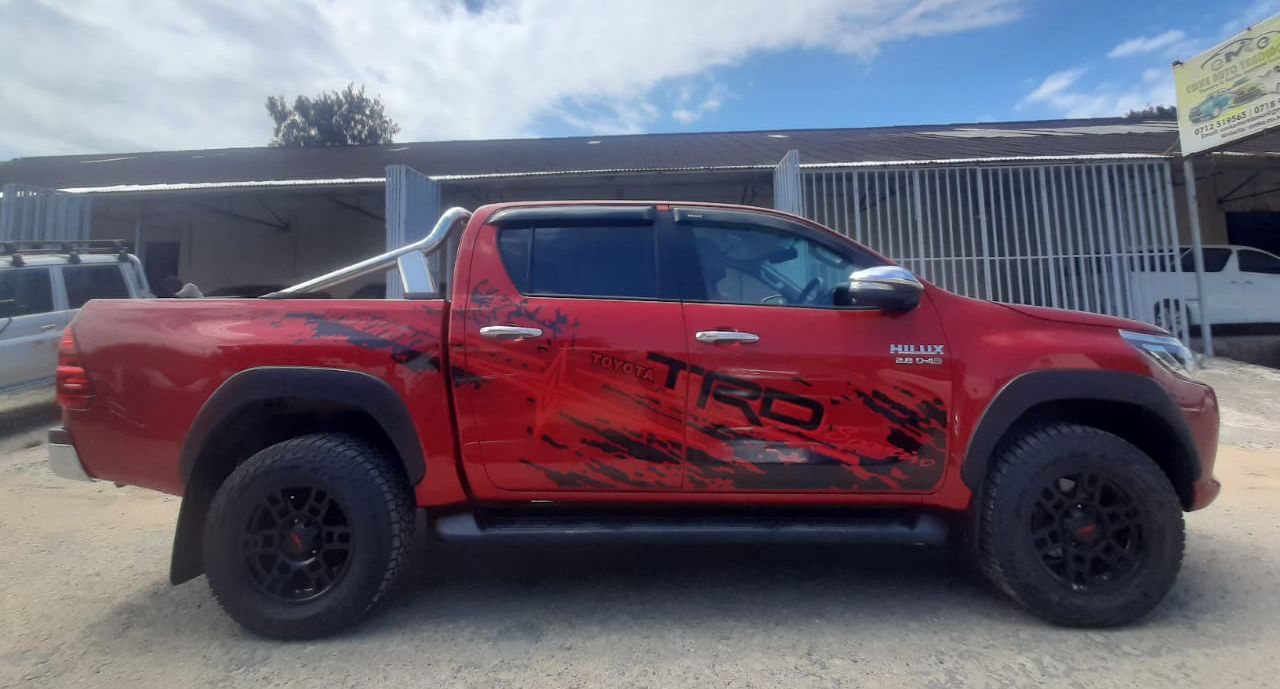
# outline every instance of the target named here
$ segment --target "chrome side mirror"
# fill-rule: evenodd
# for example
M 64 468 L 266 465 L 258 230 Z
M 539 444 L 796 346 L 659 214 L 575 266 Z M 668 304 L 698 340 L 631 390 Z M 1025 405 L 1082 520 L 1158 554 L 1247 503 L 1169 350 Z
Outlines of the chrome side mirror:
M 435 295 L 435 284 L 428 267 L 426 258 L 421 251 L 413 251 L 400 255 L 397 259 L 397 267 L 401 281 L 404 298 L 409 299 L 430 297 Z
M 835 306 L 843 306 L 869 308 L 898 312 L 911 310 L 919 304 L 923 287 L 922 283 L 909 271 L 898 266 L 874 266 L 853 272 L 847 284 L 838 286 L 834 292 L 833 299 Z

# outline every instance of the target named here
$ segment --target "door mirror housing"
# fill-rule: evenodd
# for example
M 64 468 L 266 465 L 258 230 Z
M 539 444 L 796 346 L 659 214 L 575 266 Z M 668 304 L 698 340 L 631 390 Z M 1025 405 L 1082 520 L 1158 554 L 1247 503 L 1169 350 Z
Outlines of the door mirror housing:
M 916 307 L 920 302 L 923 286 L 913 273 L 898 266 L 875 266 L 856 271 L 850 275 L 848 283 L 837 287 L 832 297 L 836 306 L 871 308 L 894 312 L 908 311 Z

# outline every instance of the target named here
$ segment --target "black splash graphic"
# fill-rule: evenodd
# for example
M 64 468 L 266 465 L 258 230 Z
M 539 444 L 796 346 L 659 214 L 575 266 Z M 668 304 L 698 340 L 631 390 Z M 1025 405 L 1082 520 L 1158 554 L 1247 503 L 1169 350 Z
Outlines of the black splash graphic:
M 387 350 L 392 361 L 416 373 L 440 371 L 440 342 L 437 334 L 378 316 L 369 315 L 309 313 L 287 313 L 272 326 L 278 327 L 284 321 L 299 320 L 309 327 L 317 338 L 331 337 L 341 339 L 353 346 L 374 350 Z

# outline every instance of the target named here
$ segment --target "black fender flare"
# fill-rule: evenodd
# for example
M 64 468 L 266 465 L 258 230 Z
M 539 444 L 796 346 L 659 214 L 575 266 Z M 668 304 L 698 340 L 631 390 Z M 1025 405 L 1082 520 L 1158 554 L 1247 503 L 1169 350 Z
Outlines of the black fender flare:
M 178 463 L 179 475 L 184 485 L 189 483 L 203 449 L 214 431 L 233 414 L 247 404 L 281 398 L 313 400 L 356 407 L 369 413 L 394 444 L 411 486 L 420 482 L 425 476 L 426 467 L 422 445 L 406 405 L 397 393 L 384 381 L 366 373 L 343 369 L 278 366 L 246 369 L 231 376 L 206 401 L 191 426 L 180 453 Z
M 1018 419 L 1035 407 L 1045 403 L 1071 401 L 1102 401 L 1123 403 L 1140 407 L 1160 420 L 1172 435 L 1172 440 L 1181 450 L 1179 461 L 1194 479 L 1198 479 L 1201 470 L 1191 433 L 1175 402 L 1162 386 L 1153 379 L 1136 373 L 1072 369 L 1031 371 L 1021 374 L 1005 385 L 987 406 L 970 439 L 961 468 L 961 477 L 976 496 L 981 495 L 992 456 L 999 442 Z
M 333 368 L 274 366 L 247 369 L 232 375 L 209 398 L 198 413 L 187 434 L 178 458 L 178 472 L 185 489 L 176 527 L 170 570 L 171 583 L 178 584 L 198 576 L 203 570 L 201 556 L 205 515 L 217 488 L 192 480 L 204 449 L 214 433 L 245 405 L 277 399 L 301 399 L 359 408 L 368 413 L 379 425 L 394 446 L 411 486 L 416 486 L 426 475 L 425 457 L 420 439 L 404 401 L 385 381 L 363 372 Z

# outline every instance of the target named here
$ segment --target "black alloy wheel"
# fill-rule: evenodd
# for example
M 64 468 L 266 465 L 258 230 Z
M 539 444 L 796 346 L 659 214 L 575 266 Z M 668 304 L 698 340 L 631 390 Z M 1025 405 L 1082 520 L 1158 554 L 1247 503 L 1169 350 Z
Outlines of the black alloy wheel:
M 240 464 L 218 488 L 205 521 L 203 562 L 214 597 L 232 618 L 251 632 L 277 639 L 314 639 L 349 627 L 368 615 L 393 587 L 405 563 L 415 524 L 413 493 L 396 458 L 363 438 L 335 433 L 302 435 L 264 448 Z
M 1082 590 L 1118 584 L 1136 571 L 1143 555 L 1143 513 L 1128 492 L 1111 477 L 1098 472 L 1086 472 L 1058 478 L 1043 488 L 1037 498 L 1030 520 L 1030 540 L 1042 563 L 1055 577 L 1073 588 Z
M 335 585 L 346 571 L 352 549 L 352 533 L 347 513 L 333 495 L 323 489 L 298 486 L 270 492 L 254 508 L 244 530 L 243 559 L 251 580 L 268 595 L 287 602 L 303 602 L 323 595 Z
M 1130 624 L 1150 612 L 1171 589 L 1181 565 L 1185 535 L 1181 501 L 1167 473 L 1148 455 L 1127 440 L 1099 428 L 1056 421 L 1021 431 L 1001 445 L 989 470 L 976 515 L 978 558 L 982 571 L 994 585 L 1033 614 L 1054 623 L 1068 626 L 1101 627 Z

